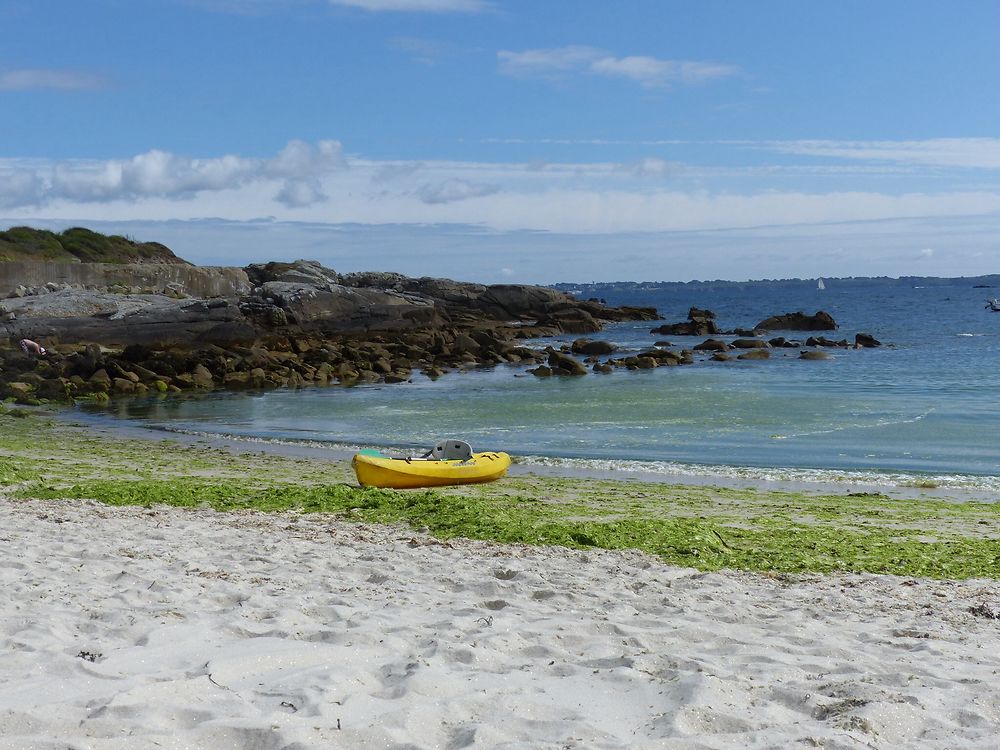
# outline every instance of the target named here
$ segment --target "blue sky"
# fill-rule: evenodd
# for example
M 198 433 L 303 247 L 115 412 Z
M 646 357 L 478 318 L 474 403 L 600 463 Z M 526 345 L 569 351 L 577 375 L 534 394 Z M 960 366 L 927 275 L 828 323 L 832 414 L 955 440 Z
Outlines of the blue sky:
M 1000 3 L 989 1 L 722 1 L 320 0 L 5 0 L 0 6 L 0 227 L 21 224 L 59 228 L 77 224 L 169 244 L 179 255 L 199 264 L 241 265 L 252 261 L 308 257 L 343 271 L 376 269 L 490 282 L 803 277 L 861 275 L 966 275 L 1000 272 L 1000 101 Z

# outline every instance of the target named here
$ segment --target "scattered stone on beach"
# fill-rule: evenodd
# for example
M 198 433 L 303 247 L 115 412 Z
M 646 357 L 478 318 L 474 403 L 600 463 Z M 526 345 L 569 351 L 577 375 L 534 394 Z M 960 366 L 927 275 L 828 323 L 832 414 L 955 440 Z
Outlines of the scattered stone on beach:
M 980 602 L 980 603 L 968 608 L 970 613 L 978 617 L 982 617 L 987 619 L 1000 620 L 1000 609 L 995 608 L 984 602 Z

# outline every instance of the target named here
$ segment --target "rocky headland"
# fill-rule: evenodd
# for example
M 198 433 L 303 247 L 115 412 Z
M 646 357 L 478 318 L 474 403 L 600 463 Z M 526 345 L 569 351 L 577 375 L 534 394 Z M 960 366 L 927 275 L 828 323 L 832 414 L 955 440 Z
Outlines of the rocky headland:
M 827 312 L 791 312 L 766 318 L 751 329 L 722 330 L 712 310 L 691 307 L 686 321 L 664 324 L 650 330 L 656 336 L 707 337 L 680 350 L 664 339 L 637 353 L 618 352 L 614 343 L 588 337 L 612 321 L 660 319 L 652 307 L 612 307 L 597 299 L 581 300 L 554 288 L 514 284 L 487 285 L 385 272 L 341 273 L 308 260 L 254 264 L 244 267 L 196 267 L 182 260 L 164 246 L 74 229 L 58 234 L 21 227 L 0 234 L 0 397 L 30 403 L 207 389 L 262 389 L 311 385 L 407 382 L 416 371 L 434 379 L 452 370 L 509 363 L 525 366 L 534 376 L 573 376 L 709 362 L 768 359 L 774 349 L 798 349 L 801 360 L 827 359 L 829 348 L 874 348 L 882 344 L 868 333 L 856 333 L 854 341 L 829 339 L 819 333 L 838 329 Z M 529 339 L 581 333 L 573 343 L 559 348 L 528 346 Z M 17 345 L 25 338 L 46 348 L 42 357 Z M 805 340 L 769 335 L 776 331 L 810 332 Z
M 521 340 L 565 333 L 594 333 L 609 321 L 657 319 L 653 308 L 615 308 L 593 301 L 582 301 L 550 288 L 517 284 L 485 285 L 433 278 L 410 278 L 393 272 L 340 274 L 313 261 L 256 264 L 241 268 L 200 268 L 160 258 L 156 263 L 100 263 L 20 260 L 0 263 L 0 324 L 7 347 L 0 351 L 0 397 L 30 403 L 41 399 L 68 400 L 222 387 L 226 389 L 408 381 L 416 370 L 434 378 L 454 369 L 505 363 L 545 363 L 552 352 L 528 348 Z M 47 348 L 44 357 L 21 350 L 20 339 L 36 340 Z

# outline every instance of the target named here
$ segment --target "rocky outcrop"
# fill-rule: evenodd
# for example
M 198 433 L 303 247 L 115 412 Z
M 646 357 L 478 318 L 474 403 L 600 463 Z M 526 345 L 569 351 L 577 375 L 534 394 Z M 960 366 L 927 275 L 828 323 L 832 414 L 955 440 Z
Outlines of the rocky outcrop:
M 700 309 L 696 307 L 690 307 L 688 314 L 688 321 L 679 323 L 668 324 L 652 329 L 651 333 L 659 335 L 676 335 L 705 336 L 716 335 L 720 332 L 715 322 L 716 315 L 713 311 Z
M 17 348 L 6 353 L 0 393 L 21 399 L 90 397 L 219 387 L 240 388 L 294 387 L 309 383 L 406 382 L 417 369 L 434 378 L 455 368 L 502 363 L 545 364 L 551 374 L 586 374 L 586 367 L 564 352 L 534 350 L 519 344 L 517 339 L 582 330 L 598 330 L 608 320 L 656 318 L 656 311 L 646 308 L 615 309 L 593 301 L 581 302 L 552 289 L 518 285 L 483 285 L 380 273 L 341 275 L 310 260 L 291 263 L 254 264 L 242 272 L 246 282 L 239 294 L 206 299 L 179 298 L 161 294 L 126 294 L 75 288 L 62 288 L 0 301 L 0 327 L 12 346 L 22 337 L 44 342 L 50 353 L 42 358 L 27 357 Z M 608 352 L 608 342 L 593 342 L 594 351 Z
M 836 330 L 837 324 L 829 313 L 823 311 L 819 311 L 813 315 L 808 315 L 801 311 L 768 317 L 760 322 L 755 326 L 755 330 L 765 331 L 774 330 L 790 330 L 813 331 Z

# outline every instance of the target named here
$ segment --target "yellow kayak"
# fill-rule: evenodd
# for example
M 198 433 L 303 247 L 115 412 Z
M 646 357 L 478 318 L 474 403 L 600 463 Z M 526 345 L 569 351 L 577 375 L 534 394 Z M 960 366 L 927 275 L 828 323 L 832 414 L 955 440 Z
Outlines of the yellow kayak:
M 464 460 L 447 460 L 416 458 L 392 458 L 373 450 L 364 450 L 354 456 L 352 464 L 361 486 L 401 489 L 489 482 L 498 479 L 504 475 L 512 462 L 508 453 L 498 452 L 474 453 Z

